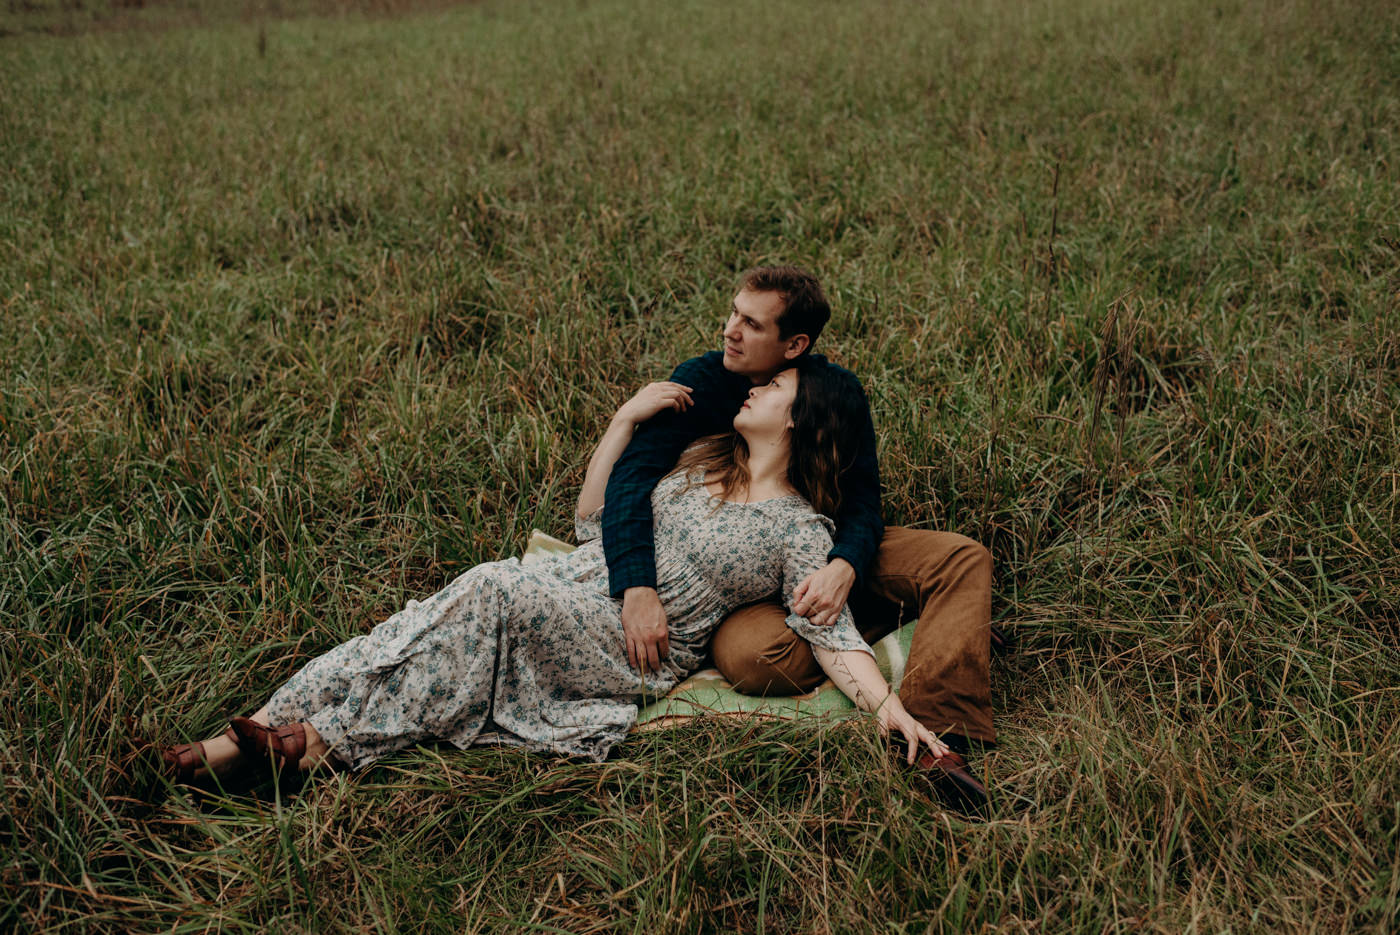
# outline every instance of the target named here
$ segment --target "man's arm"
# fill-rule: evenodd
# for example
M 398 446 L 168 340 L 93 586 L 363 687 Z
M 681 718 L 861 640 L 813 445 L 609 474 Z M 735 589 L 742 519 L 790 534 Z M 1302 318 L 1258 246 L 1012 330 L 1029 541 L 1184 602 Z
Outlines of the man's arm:
M 680 454 L 696 438 L 728 429 L 734 408 L 725 384 L 722 364 L 697 357 L 679 365 L 669 380 L 690 388 L 691 403 L 684 412 L 664 411 L 638 426 L 627 448 L 614 465 L 607 482 L 603 520 L 603 544 L 609 570 L 611 595 L 619 598 L 630 587 L 656 587 L 651 495 L 656 483 L 674 466 Z
M 828 556 L 829 560 L 846 559 L 859 577 L 864 575 L 872 562 L 885 531 L 881 515 L 881 496 L 876 437 L 867 399 L 864 409 L 864 424 L 861 428 L 859 448 L 849 470 L 841 480 L 842 508 L 834 519 L 836 526 L 833 548 Z
M 684 412 L 666 411 L 641 424 L 608 479 L 603 518 L 603 544 L 609 568 L 611 594 L 623 597 L 622 622 L 629 661 L 643 674 L 658 669 L 668 653 L 668 624 L 656 589 L 654 546 L 650 497 L 656 482 L 672 468 L 683 449 L 696 438 L 726 429 L 734 408 L 721 361 L 715 354 L 682 363 L 672 375 L 672 382 L 690 387 L 691 404 Z

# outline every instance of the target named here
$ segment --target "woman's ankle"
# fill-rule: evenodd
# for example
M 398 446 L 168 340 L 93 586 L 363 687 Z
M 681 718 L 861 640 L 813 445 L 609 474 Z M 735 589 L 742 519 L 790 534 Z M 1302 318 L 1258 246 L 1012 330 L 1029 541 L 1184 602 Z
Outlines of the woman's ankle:
M 223 776 L 238 766 L 243 754 L 237 744 L 226 736 L 222 734 L 203 742 L 204 760 L 204 767 L 207 772 L 217 776 Z
M 344 768 L 343 764 L 336 758 L 330 746 L 309 722 L 302 722 L 305 733 L 306 745 L 303 755 L 298 764 L 298 768 L 304 772 L 324 768 L 332 771 Z

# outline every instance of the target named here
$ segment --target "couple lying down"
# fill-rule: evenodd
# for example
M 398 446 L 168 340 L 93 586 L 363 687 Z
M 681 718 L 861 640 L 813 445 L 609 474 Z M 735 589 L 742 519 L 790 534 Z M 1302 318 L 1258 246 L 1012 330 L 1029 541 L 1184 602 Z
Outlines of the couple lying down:
M 422 741 L 507 745 L 602 761 L 634 724 L 642 698 L 664 694 L 713 656 L 722 671 L 744 691 L 802 691 L 824 675 L 894 738 L 905 762 L 927 771 L 937 790 L 958 805 L 980 806 L 986 793 L 957 750 L 968 739 L 992 742 L 986 671 L 990 628 L 990 563 L 979 545 L 949 534 L 882 528 L 878 516 L 878 478 L 868 404 L 854 375 L 808 352 L 829 311 L 814 278 L 788 266 L 746 273 L 724 332 L 724 350 L 682 364 L 671 381 L 649 385 L 620 408 L 589 463 L 576 510 L 577 551 L 526 567 L 515 559 L 477 565 L 434 594 L 306 664 L 250 718 L 235 718 L 223 736 L 165 751 L 176 780 L 220 775 L 256 757 L 303 771 L 323 765 L 357 768 Z M 898 625 L 905 611 L 919 616 L 904 687 L 932 682 L 919 699 L 934 712 L 910 711 L 881 676 L 867 642 Z

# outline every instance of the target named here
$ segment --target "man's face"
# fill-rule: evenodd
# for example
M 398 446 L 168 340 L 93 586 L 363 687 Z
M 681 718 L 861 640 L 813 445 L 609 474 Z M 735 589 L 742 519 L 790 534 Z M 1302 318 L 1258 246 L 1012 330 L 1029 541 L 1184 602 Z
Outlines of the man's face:
M 754 383 L 765 383 L 789 362 L 799 356 L 809 343 L 808 335 L 794 335 L 784 340 L 779 334 L 778 319 L 785 308 L 780 294 L 776 292 L 757 292 L 743 288 L 733 300 L 731 314 L 723 330 L 724 348 L 723 364 L 727 370 L 749 377 Z

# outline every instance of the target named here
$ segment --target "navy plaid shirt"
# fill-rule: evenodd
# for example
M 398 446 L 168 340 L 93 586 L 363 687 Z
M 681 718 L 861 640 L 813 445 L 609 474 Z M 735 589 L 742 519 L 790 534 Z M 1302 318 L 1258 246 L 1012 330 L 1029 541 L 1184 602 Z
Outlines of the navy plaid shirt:
M 693 404 L 686 412 L 663 411 L 638 427 L 628 447 L 613 468 L 607 485 L 602 519 L 603 543 L 609 571 L 611 595 L 619 598 L 628 587 L 656 587 L 653 524 L 650 496 L 657 482 L 671 469 L 684 449 L 697 438 L 731 430 L 733 419 L 753 385 L 748 378 L 724 369 L 722 352 L 713 351 L 678 365 L 669 380 L 690 387 Z M 843 507 L 835 520 L 836 532 L 828 559 L 844 558 L 863 578 L 885 531 L 880 515 L 880 487 L 875 435 L 867 404 L 859 451 L 842 485 Z M 815 361 L 826 362 L 822 355 L 811 355 Z

